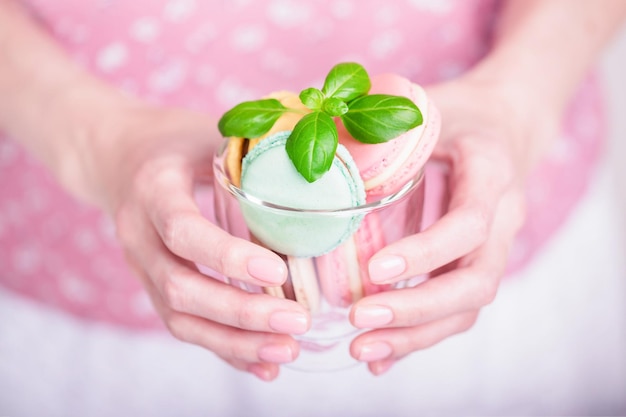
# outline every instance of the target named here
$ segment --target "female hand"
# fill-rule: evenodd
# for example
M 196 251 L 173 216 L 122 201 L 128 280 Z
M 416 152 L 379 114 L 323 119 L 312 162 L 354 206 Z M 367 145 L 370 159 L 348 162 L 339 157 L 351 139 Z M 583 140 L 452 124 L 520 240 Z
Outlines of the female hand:
M 87 170 L 97 199 L 115 215 L 118 236 L 128 260 L 141 280 L 167 327 L 176 338 L 201 346 L 212 351 L 236 368 L 249 371 L 268 381 L 278 375 L 278 364 L 292 361 L 298 356 L 299 346 L 288 334 L 303 334 L 308 328 L 310 319 L 305 309 L 295 302 L 260 294 L 251 294 L 228 284 L 200 273 L 196 264 L 203 265 L 226 276 L 254 285 L 280 285 L 286 278 L 286 268 L 282 260 L 272 252 L 228 234 L 201 215 L 193 194 L 194 184 L 211 176 L 212 156 L 221 140 L 215 126 L 206 116 L 187 111 L 139 106 L 126 110 L 117 133 L 102 140 L 93 141 L 100 147 L 90 151 L 99 156 Z
M 153 107 L 132 98 L 90 74 L 70 59 L 64 51 L 17 1 L 0 1 L 0 129 L 18 140 L 40 160 L 69 192 L 99 205 L 115 217 L 118 235 L 129 261 L 141 279 L 168 328 L 178 338 L 207 348 L 237 368 L 247 370 L 266 380 L 276 377 L 279 363 L 289 362 L 298 355 L 298 345 L 287 333 L 296 334 L 306 332 L 310 319 L 305 310 L 294 302 L 263 295 L 252 295 L 200 273 L 195 264 L 201 264 L 225 276 L 255 285 L 278 285 L 286 279 L 286 267 L 280 258 L 265 249 L 229 235 L 201 216 L 193 195 L 194 182 L 210 175 L 213 152 L 220 141 L 213 121 L 206 116 L 187 111 Z
M 387 370 L 393 362 L 415 351 L 429 347 L 448 337 L 469 329 L 475 322 L 481 308 L 493 301 L 506 266 L 509 249 L 524 218 L 523 183 L 533 159 L 537 148 L 545 145 L 555 128 L 557 119 L 545 111 L 545 117 L 535 117 L 531 123 L 525 112 L 525 103 L 512 99 L 496 86 L 483 81 L 467 77 L 434 87 L 427 91 L 442 113 L 443 129 L 432 159 L 448 166 L 447 189 L 448 201 L 444 202 L 443 216 L 421 233 L 406 238 L 383 249 L 371 259 L 369 266 L 372 282 L 393 283 L 423 274 L 430 274 L 430 279 L 415 287 L 372 295 L 361 300 L 352 307 L 351 319 L 356 327 L 376 329 L 356 337 L 351 346 L 351 354 L 357 359 L 368 362 L 371 373 L 379 374 Z

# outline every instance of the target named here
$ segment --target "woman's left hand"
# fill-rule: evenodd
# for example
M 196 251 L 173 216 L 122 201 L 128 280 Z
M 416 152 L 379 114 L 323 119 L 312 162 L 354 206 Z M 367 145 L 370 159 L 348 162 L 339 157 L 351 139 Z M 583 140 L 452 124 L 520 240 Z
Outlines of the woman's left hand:
M 527 107 L 517 100 L 509 100 L 494 87 L 477 80 L 461 79 L 429 88 L 428 92 L 442 114 L 443 129 L 432 159 L 446 164 L 448 168 L 446 196 L 442 216 L 424 231 L 401 240 L 381 250 L 369 262 L 371 280 L 377 283 L 394 283 L 427 273 L 431 278 L 414 287 L 371 295 L 357 302 L 351 310 L 351 320 L 355 327 L 373 329 L 356 338 L 351 345 L 351 355 L 367 363 L 372 374 L 382 374 L 397 360 L 415 351 L 427 348 L 451 336 L 469 329 L 475 322 L 481 308 L 493 301 L 506 267 L 509 250 L 516 234 L 523 222 L 525 207 L 523 187 L 525 177 L 536 149 L 523 144 L 543 141 L 553 133 L 556 119 L 546 112 L 545 120 L 531 124 L 522 109 Z

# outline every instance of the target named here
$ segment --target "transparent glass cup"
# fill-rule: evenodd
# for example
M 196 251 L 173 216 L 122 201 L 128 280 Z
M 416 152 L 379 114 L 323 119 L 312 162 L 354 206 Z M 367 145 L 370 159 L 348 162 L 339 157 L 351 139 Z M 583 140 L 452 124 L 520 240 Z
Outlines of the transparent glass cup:
M 309 210 L 280 206 L 264 201 L 246 193 L 233 183 L 225 164 L 227 148 L 226 142 L 214 158 L 214 205 L 216 220 L 219 226 L 233 235 L 266 246 L 257 236 L 274 232 L 279 236 L 288 235 L 292 239 L 301 239 L 300 245 L 307 245 L 307 233 L 322 230 L 324 234 L 342 236 L 343 242 L 329 252 L 313 257 L 288 256 L 275 250 L 286 262 L 289 272 L 288 280 L 282 287 L 262 288 L 230 280 L 231 284 L 251 292 L 266 293 L 295 300 L 305 306 L 311 312 L 312 326 L 306 334 L 294 336 L 299 341 L 301 348 L 299 357 L 288 366 L 294 369 L 315 372 L 337 370 L 353 366 L 359 363 L 349 355 L 349 343 L 361 331 L 350 324 L 349 315 L 351 305 L 362 297 L 382 291 L 394 290 L 411 284 L 407 282 L 392 286 L 371 284 L 367 267 L 369 258 L 385 246 L 402 238 L 419 232 L 421 226 L 424 200 L 424 174 L 421 170 L 397 192 L 382 199 L 359 206 L 333 210 Z M 246 221 L 246 214 L 252 212 L 267 220 L 267 231 L 249 230 Z

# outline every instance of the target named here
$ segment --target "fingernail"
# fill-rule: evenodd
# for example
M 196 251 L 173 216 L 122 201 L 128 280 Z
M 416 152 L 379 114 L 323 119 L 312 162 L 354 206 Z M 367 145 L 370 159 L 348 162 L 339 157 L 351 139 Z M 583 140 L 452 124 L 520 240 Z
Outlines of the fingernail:
M 283 262 L 269 258 L 256 257 L 249 260 L 247 266 L 248 273 L 254 278 L 267 283 L 274 284 L 282 284 L 286 275 L 286 268 Z
M 361 328 L 373 328 L 383 326 L 390 323 L 393 319 L 393 311 L 387 307 L 374 305 L 364 306 L 356 308 L 354 318 L 354 326 Z
M 293 361 L 293 352 L 290 346 L 286 345 L 278 344 L 268 345 L 262 347 L 258 350 L 258 354 L 259 358 L 263 361 L 274 363 L 285 363 Z
M 371 364 L 370 368 L 373 374 L 377 376 L 381 375 L 385 373 L 395 364 L 395 360 L 391 359 L 387 360 L 385 360 Z
M 252 364 L 248 367 L 248 371 L 250 372 L 260 379 L 264 381 L 271 381 L 274 377 L 271 371 L 265 367 L 261 364 Z
M 360 361 L 370 362 L 385 359 L 392 354 L 392 347 L 388 343 L 384 342 L 375 342 L 373 343 L 367 344 L 362 347 L 358 357 Z
M 404 273 L 406 269 L 406 262 L 404 258 L 400 256 L 390 255 L 386 256 L 376 257 L 369 262 L 368 268 L 371 281 L 375 283 L 383 283 L 392 279 Z
M 278 311 L 271 314 L 269 318 L 269 325 L 272 330 L 282 333 L 293 334 L 304 334 L 308 329 L 308 319 L 306 314 L 300 312 L 286 311 Z

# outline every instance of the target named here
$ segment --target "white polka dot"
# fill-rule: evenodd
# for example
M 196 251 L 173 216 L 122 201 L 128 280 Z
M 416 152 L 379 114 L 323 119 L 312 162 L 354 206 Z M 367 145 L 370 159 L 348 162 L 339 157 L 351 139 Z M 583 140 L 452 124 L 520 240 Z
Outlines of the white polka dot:
M 164 65 L 156 69 L 148 78 L 147 83 L 148 87 L 152 92 L 159 93 L 171 93 L 178 89 L 182 84 L 186 78 L 188 70 L 188 66 L 186 62 L 181 59 L 171 60 Z
M 332 19 L 323 17 L 319 17 L 316 21 L 314 26 L 313 24 L 304 34 L 309 42 L 315 42 L 327 39 L 332 36 L 334 31 L 335 23 Z
M 8 222 L 0 216 L 0 237 L 4 237 L 5 235 L 8 231 Z
M 277 49 L 268 49 L 262 56 L 262 66 L 266 69 L 270 70 L 278 74 L 290 77 L 294 76 L 297 72 L 297 66 L 296 62 L 292 57 Z
M 96 238 L 93 233 L 89 230 L 85 229 L 77 230 L 73 237 L 74 244 L 77 249 L 84 254 L 88 254 L 93 252 L 97 247 L 97 242 Z
M 453 6 L 452 0 L 408 0 L 408 3 L 419 10 L 438 14 L 442 14 L 447 13 L 451 11 Z
M 220 103 L 226 107 L 231 107 L 242 101 L 251 100 L 259 96 L 253 91 L 243 86 L 236 80 L 229 78 L 225 78 L 218 85 L 215 92 L 216 98 Z
M 139 42 L 146 43 L 150 43 L 155 41 L 158 37 L 160 35 L 161 29 L 158 19 L 151 17 L 142 17 L 133 22 L 130 27 L 130 36 L 135 40 Z
M 132 312 L 135 316 L 144 318 L 156 316 L 156 313 L 152 303 L 149 297 L 146 293 L 142 291 L 136 295 L 131 299 L 130 307 Z
M 97 228 L 98 234 L 104 243 L 107 243 L 116 246 L 118 245 L 118 241 L 116 237 L 116 229 L 115 225 L 110 217 L 106 215 L 102 215 L 98 220 L 97 224 Z
M 120 68 L 126 63 L 128 56 L 128 51 L 125 45 L 120 42 L 115 42 L 103 48 L 96 56 L 96 64 L 99 69 L 105 72 L 112 72 Z
M 18 157 L 18 151 L 17 147 L 14 143 L 7 141 L 0 141 L 0 166 L 6 167 L 11 165 L 17 161 Z
M 20 274 L 27 275 L 35 273 L 38 269 L 41 261 L 39 252 L 36 246 L 27 246 L 22 246 L 15 249 L 12 255 L 12 263 L 14 270 Z
M 66 299 L 77 303 L 84 304 L 91 302 L 94 298 L 95 293 L 93 288 L 86 282 L 73 273 L 68 271 L 60 273 L 59 288 Z
M 6 201 L 6 198 L 3 204 L 5 209 L 4 213 L 1 213 L 5 220 L 16 227 L 24 226 L 27 220 L 24 216 L 24 211 L 21 206 L 21 202 L 16 200 Z
M 593 113 L 590 113 L 587 111 L 578 114 L 578 116 L 574 120 L 574 129 L 576 133 L 580 135 L 584 139 L 588 139 L 595 140 L 596 136 L 600 129 L 599 122 Z
M 208 86 L 213 84 L 216 78 L 216 73 L 215 69 L 211 66 L 204 64 L 200 64 L 196 69 L 194 73 L 194 79 L 197 84 L 203 86 Z
M 196 9 L 196 0 L 170 0 L 165 6 L 163 11 L 163 15 L 168 21 L 175 22 L 180 22 L 190 17 Z
M 374 16 L 375 23 L 381 26 L 391 26 L 396 22 L 398 17 L 398 13 L 397 9 L 390 4 L 381 4 L 378 11 Z
M 438 69 L 438 73 L 439 77 L 443 80 L 451 79 L 456 77 L 463 73 L 465 69 L 465 67 L 458 63 L 454 62 L 448 62 L 440 65 Z
M 24 210 L 30 213 L 40 213 L 48 209 L 50 201 L 48 191 L 42 187 L 34 184 L 28 188 L 28 190 L 25 194 L 23 200 L 23 206 Z
M 549 159 L 557 163 L 564 164 L 576 158 L 576 150 L 573 145 L 573 139 L 565 137 L 560 137 L 553 145 L 552 149 L 549 155 Z
M 456 42 L 462 41 L 462 35 L 460 27 L 458 25 L 450 24 L 443 25 L 437 30 L 436 35 L 444 44 L 448 45 L 452 44 Z
M 530 205 L 537 206 L 541 206 L 549 199 L 550 193 L 549 185 L 545 182 L 536 182 L 533 186 L 528 189 L 527 194 L 528 201 Z
M 283 28 L 290 28 L 302 25 L 311 15 L 311 11 L 307 4 L 293 0 L 274 0 L 269 5 L 267 9 L 267 17 L 276 25 Z
M 528 241 L 520 237 L 517 237 L 512 244 L 509 256 L 509 263 L 513 264 L 518 263 L 522 261 L 527 258 L 529 254 L 531 249 Z
M 351 1 L 345 0 L 339 0 L 331 2 L 330 7 L 330 12 L 333 17 L 340 20 L 349 18 L 353 14 L 355 9 L 355 5 Z
M 246 6 L 254 1 L 255 0 L 229 0 L 228 3 L 230 5 L 235 7 L 236 8 L 241 8 Z
M 236 28 L 232 33 L 230 41 L 231 44 L 234 49 L 243 52 L 249 52 L 254 51 L 264 44 L 266 37 L 266 32 L 263 27 L 256 25 L 249 25 Z
M 398 49 L 398 47 L 402 44 L 403 40 L 402 36 L 399 32 L 395 31 L 385 31 L 378 34 L 371 40 L 369 50 L 372 55 L 376 58 L 381 59 L 386 57 Z
M 189 52 L 193 53 L 197 53 L 201 51 L 201 49 L 211 42 L 217 35 L 217 31 L 212 23 L 205 23 L 192 31 L 190 35 L 186 38 L 184 42 L 184 46 Z

